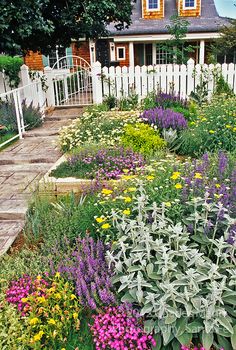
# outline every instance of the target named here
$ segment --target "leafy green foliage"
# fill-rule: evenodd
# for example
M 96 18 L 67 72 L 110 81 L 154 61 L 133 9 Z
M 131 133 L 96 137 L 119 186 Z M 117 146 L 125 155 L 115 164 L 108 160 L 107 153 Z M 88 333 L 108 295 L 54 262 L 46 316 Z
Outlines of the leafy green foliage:
M 189 345 L 191 341 L 196 344 L 202 340 L 204 346 L 209 350 L 216 338 L 222 335 L 229 340 L 234 333 L 234 326 L 236 319 L 235 311 L 229 297 L 236 297 L 234 272 L 235 268 L 235 262 L 233 257 L 234 247 L 225 242 L 223 237 L 217 238 L 213 236 L 209 241 L 213 250 L 207 254 L 202 254 L 201 249 L 201 243 L 195 244 L 185 225 L 172 222 L 168 217 L 168 210 L 164 207 L 158 207 L 155 202 L 151 204 L 145 192 L 141 186 L 140 193 L 134 205 L 138 216 L 131 219 L 120 215 L 113 211 L 113 219 L 119 236 L 113 247 L 113 251 L 107 254 L 109 261 L 115 264 L 115 271 L 114 282 L 119 288 L 118 292 L 124 301 L 133 302 L 141 308 L 140 315 L 145 315 L 147 320 L 146 326 L 150 332 L 153 330 L 162 337 L 163 350 L 174 341 L 184 345 Z M 203 220 L 204 212 L 196 211 L 195 217 L 199 216 Z
M 213 47 L 213 53 L 226 55 L 231 54 L 236 50 L 236 20 L 234 19 L 235 20 L 231 20 L 229 25 L 225 26 L 220 29 L 220 34 L 221 34 L 219 38 L 215 40 L 215 43 Z
M 235 111 L 236 105 L 236 100 L 235 96 L 227 98 L 224 94 L 220 96 L 215 96 L 210 103 L 204 104 L 197 118 L 190 123 L 189 129 L 183 131 L 179 139 L 180 148 L 178 149 L 178 153 L 193 156 L 197 156 L 202 154 L 207 151 L 214 152 L 221 149 L 232 152 L 235 148 L 236 136 Z
M 8 83 L 11 88 L 17 88 L 20 82 L 19 71 L 20 73 L 20 67 L 22 66 L 23 62 L 22 58 L 18 57 L 13 57 L 2 55 L 0 57 L 0 72 L 4 73 L 5 77 L 6 75 L 7 81 Z
M 125 128 L 125 132 L 121 139 L 121 141 L 124 147 L 131 148 L 136 152 L 139 152 L 145 155 L 153 155 L 157 151 L 165 147 L 166 143 L 159 135 L 158 131 L 155 131 L 153 128 L 146 124 L 138 123 L 140 124 L 132 125 L 128 124 Z
M 117 29 L 122 29 L 125 25 L 130 24 L 130 19 L 132 8 L 132 1 L 128 0 L 115 0 L 109 1 L 101 0 L 96 2 L 92 1 L 76 0 L 59 1 L 53 0 L 25 0 L 21 2 L 17 0 L 11 1 L 3 0 L 0 4 L 0 11 L 1 15 L 0 24 L 0 51 L 11 53 L 30 50 L 37 51 L 42 51 L 45 53 L 57 45 L 61 45 L 67 48 L 71 43 L 71 39 L 78 39 L 83 37 L 92 38 L 102 36 L 106 36 L 107 32 L 106 28 L 109 23 L 114 22 Z
M 188 31 L 189 22 L 187 20 L 180 17 L 176 15 L 175 15 L 171 17 L 171 24 L 166 26 L 168 30 L 168 32 L 171 36 L 171 39 L 168 40 L 161 46 L 163 50 L 171 54 L 172 59 L 172 63 L 181 64 L 186 64 L 189 58 L 189 54 L 195 51 L 195 47 L 191 45 L 185 44 L 187 43 L 185 38 Z
M 0 102 L 0 124 L 5 126 L 9 132 L 18 132 L 17 120 L 16 115 L 14 101 L 8 101 L 6 102 Z M 32 101 L 29 105 L 27 104 L 25 99 L 22 104 L 22 109 L 24 121 L 24 123 L 28 130 L 40 126 L 42 123 L 42 114 L 39 107 L 34 107 Z

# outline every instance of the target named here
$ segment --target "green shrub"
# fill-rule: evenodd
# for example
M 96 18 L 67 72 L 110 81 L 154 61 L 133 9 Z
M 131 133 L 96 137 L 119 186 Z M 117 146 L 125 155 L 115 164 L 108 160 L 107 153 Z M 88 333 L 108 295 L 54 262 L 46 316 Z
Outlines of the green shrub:
M 136 110 L 138 106 L 138 94 L 135 94 L 133 91 L 129 96 L 125 97 L 123 97 L 119 100 L 118 101 L 118 107 L 120 111 L 127 111 Z
M 10 101 L 8 102 L 0 102 L 0 124 L 6 126 L 7 130 L 11 132 L 18 132 L 18 128 L 16 115 L 14 102 Z M 40 126 L 42 123 L 42 114 L 39 107 L 34 107 L 32 102 L 28 105 L 27 105 L 25 100 L 23 100 L 22 105 L 22 109 L 24 121 L 24 123 L 28 130 Z
M 141 153 L 147 156 L 155 154 L 156 151 L 165 147 L 166 143 L 159 135 L 158 131 L 156 131 L 151 127 L 149 125 L 140 123 L 135 125 L 127 125 L 125 128 L 125 132 L 121 139 L 121 141 L 124 147 L 131 148 L 133 149 L 133 151 Z
M 6 75 L 8 82 L 9 86 L 12 88 L 17 88 L 20 82 L 19 74 L 20 70 L 21 65 L 22 67 L 23 62 L 22 58 L 18 57 L 13 57 L 2 55 L 0 55 L 0 72 L 3 72 L 3 70 L 5 75 Z
M 236 100 L 235 96 L 228 98 L 224 95 L 219 96 L 215 96 L 209 104 L 204 104 L 198 116 L 190 123 L 189 129 L 183 131 L 179 139 L 179 146 L 178 153 L 193 156 L 198 156 L 208 151 L 211 152 L 215 152 L 218 150 L 223 150 L 231 152 L 235 150 L 236 138 L 236 125 L 235 120 Z
M 117 100 L 115 96 L 113 95 L 109 95 L 108 97 L 107 95 L 103 101 L 103 104 L 107 105 L 108 109 L 109 110 L 110 110 L 116 107 L 117 103 Z

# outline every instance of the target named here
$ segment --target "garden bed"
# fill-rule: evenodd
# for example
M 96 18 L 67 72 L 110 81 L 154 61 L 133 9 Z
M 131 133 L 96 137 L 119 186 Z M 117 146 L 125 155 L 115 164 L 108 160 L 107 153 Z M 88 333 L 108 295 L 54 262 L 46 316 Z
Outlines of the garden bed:
M 49 170 L 39 182 L 39 194 L 42 195 L 56 195 L 54 196 L 69 194 L 72 192 L 76 194 L 81 194 L 85 192 L 87 188 L 91 188 L 96 187 L 96 180 L 86 179 L 79 179 L 75 177 L 66 177 L 58 178 L 51 175 L 53 171 L 55 171 L 59 166 L 67 161 L 66 155 L 63 155 Z M 111 187 L 115 187 L 122 181 L 118 180 L 112 180 L 106 181 L 104 180 L 103 184 Z
M 124 113 L 108 112 L 100 106 L 89 109 L 81 118 L 62 130 L 60 136 L 60 148 L 67 153 L 49 171 L 41 182 L 42 193 L 55 195 L 51 197 L 36 196 L 28 211 L 24 235 L 26 244 L 18 254 L 7 256 L 1 263 L 4 279 L 2 283 L 0 323 L 3 330 L 0 337 L 0 347 L 7 345 L 9 349 L 25 350 L 32 349 L 129 350 L 236 350 L 236 283 L 235 279 L 236 215 L 236 167 L 234 145 L 236 135 L 235 114 L 236 98 L 231 96 L 219 96 L 203 106 L 192 106 L 178 96 L 160 93 L 145 100 L 143 113 L 128 111 Z M 133 152 L 129 160 L 123 156 L 127 149 Z M 89 189 L 85 195 L 81 193 L 86 183 Z M 61 185 L 61 197 L 54 197 Z M 92 183 L 95 178 L 99 186 L 95 188 Z M 145 162 L 137 164 L 140 156 Z M 67 174 L 76 176 L 68 179 Z M 82 174 L 87 179 L 79 179 Z

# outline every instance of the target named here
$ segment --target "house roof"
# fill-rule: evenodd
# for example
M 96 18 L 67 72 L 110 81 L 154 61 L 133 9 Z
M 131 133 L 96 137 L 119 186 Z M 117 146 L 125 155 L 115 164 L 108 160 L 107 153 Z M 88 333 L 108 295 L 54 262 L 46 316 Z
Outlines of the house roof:
M 109 25 L 108 29 L 111 35 L 116 36 L 134 35 L 143 34 L 164 34 L 168 32 L 166 26 L 170 24 L 170 17 L 177 13 L 176 0 L 165 0 L 165 18 L 156 20 L 153 19 L 149 20 L 141 18 L 142 14 L 142 0 L 137 0 L 136 5 L 135 3 L 132 15 L 132 23 L 129 28 L 121 31 L 117 31 L 113 25 Z M 228 19 L 219 16 L 216 10 L 214 0 L 202 0 L 201 13 L 201 17 L 185 17 L 188 21 L 190 23 L 188 29 L 189 33 L 212 32 L 217 32 L 221 26 L 228 24 Z

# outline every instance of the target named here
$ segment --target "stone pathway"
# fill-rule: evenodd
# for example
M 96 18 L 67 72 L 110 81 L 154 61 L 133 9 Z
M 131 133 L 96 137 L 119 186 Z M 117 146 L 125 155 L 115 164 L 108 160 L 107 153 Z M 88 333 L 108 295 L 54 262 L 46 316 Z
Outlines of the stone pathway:
M 82 109 L 78 108 L 72 108 L 68 109 L 58 109 L 45 119 L 45 122 L 42 127 L 26 132 L 23 140 L 18 141 L 4 150 L 0 152 L 0 256 L 7 251 L 23 228 L 29 201 L 33 193 L 37 188 L 38 182 L 41 178 L 59 158 L 61 154 L 56 145 L 57 137 L 59 129 L 77 117 L 82 113 Z

